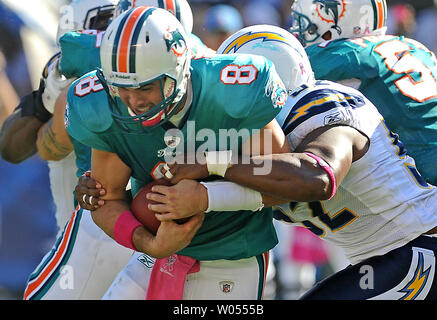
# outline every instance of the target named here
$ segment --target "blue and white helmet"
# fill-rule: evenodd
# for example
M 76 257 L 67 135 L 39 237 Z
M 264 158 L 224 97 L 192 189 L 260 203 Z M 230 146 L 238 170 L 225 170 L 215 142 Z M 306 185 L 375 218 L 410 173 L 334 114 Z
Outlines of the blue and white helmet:
M 304 46 L 319 43 L 325 41 L 323 37 L 326 33 L 331 32 L 330 39 L 333 40 L 341 38 L 352 38 L 359 37 L 385 31 L 386 27 L 387 7 L 386 0 L 295 0 L 292 2 L 291 13 L 293 25 L 289 30 L 297 36 Z
M 272 61 L 278 74 L 288 91 L 292 91 L 304 84 L 310 83 L 314 81 L 314 75 L 311 65 L 304 48 L 298 40 L 291 33 L 284 29 L 273 25 L 257 25 L 244 28 L 238 31 L 226 39 L 217 50 L 217 53 L 222 54 L 242 53 L 260 55 Z

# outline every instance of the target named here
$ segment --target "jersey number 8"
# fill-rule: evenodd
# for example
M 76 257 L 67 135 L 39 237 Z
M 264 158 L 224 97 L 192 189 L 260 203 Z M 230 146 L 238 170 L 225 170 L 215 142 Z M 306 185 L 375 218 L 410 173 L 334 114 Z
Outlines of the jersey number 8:
M 255 66 L 251 65 L 245 65 L 241 66 L 237 65 L 229 65 L 224 67 L 221 72 L 220 79 L 223 83 L 227 85 L 232 84 L 230 85 L 238 84 L 251 84 L 255 79 L 256 81 L 258 71 Z
M 92 78 L 91 76 L 83 79 L 79 81 L 75 87 L 75 95 L 82 97 L 92 92 L 97 92 L 103 90 L 104 88 L 97 76 L 93 76 Z

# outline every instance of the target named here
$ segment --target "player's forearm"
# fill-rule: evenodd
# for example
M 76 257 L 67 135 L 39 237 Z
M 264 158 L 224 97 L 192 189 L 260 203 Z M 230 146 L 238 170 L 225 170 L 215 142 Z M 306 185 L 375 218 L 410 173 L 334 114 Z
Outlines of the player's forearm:
M 329 177 L 325 171 L 315 164 L 314 160 L 304 154 L 298 153 L 289 153 L 287 154 L 279 154 L 253 157 L 250 164 L 235 164 L 231 167 L 227 169 L 225 178 L 236 183 L 243 185 L 260 192 L 264 195 L 265 206 L 280 203 L 280 200 L 274 200 L 279 198 L 289 201 L 303 201 L 307 202 L 328 199 L 330 195 L 330 181 Z
M 21 117 L 21 109 L 17 109 L 13 114 L 8 117 L 1 128 L 0 139 L 0 149 L 2 158 L 7 161 L 13 163 L 19 163 L 33 155 L 37 152 L 36 144 L 37 134 L 40 127 L 42 126 L 43 122 L 32 116 Z
M 110 200 L 105 202 L 105 205 L 92 212 L 92 217 L 97 226 L 101 228 L 107 235 L 122 245 L 130 247 L 131 244 L 136 251 L 142 252 L 154 257 L 164 257 L 169 255 L 167 251 L 163 251 L 161 246 L 157 245 L 154 237 L 145 227 L 141 225 L 132 230 L 128 231 L 128 227 L 119 227 L 126 223 L 122 222 L 120 223 L 119 219 L 126 211 L 130 210 L 128 203 L 122 200 Z M 129 219 L 134 219 L 132 215 Z M 120 241 L 120 239 L 125 239 L 124 241 Z M 125 232 L 127 234 L 120 235 Z M 127 242 L 125 238 L 129 238 Z M 126 244 L 130 242 L 130 246 Z
M 145 253 L 151 256 L 157 258 L 159 258 L 164 257 L 154 250 L 152 245 L 154 240 L 154 236 L 144 227 L 139 227 L 137 228 L 136 228 L 132 236 L 132 242 L 137 251 Z
M 40 155 L 43 159 L 47 160 L 58 161 L 63 159 L 69 154 L 73 151 L 73 147 L 69 139 L 64 136 L 66 135 L 58 131 L 53 127 L 53 121 L 51 120 L 43 125 L 40 129 L 38 133 L 38 138 L 36 144 Z
M 109 236 L 114 239 L 114 230 L 115 224 L 119 216 L 125 211 L 130 209 L 128 203 L 122 200 L 106 200 L 105 205 L 91 212 L 93 219 L 97 226 L 98 226 Z
M 47 160 L 58 161 L 63 159 L 74 150 L 71 142 L 70 137 L 64 125 L 66 102 L 67 89 L 64 89 L 59 95 L 54 106 L 53 117 L 46 123 L 42 126 L 38 133 L 37 145 L 39 153 L 43 159 Z

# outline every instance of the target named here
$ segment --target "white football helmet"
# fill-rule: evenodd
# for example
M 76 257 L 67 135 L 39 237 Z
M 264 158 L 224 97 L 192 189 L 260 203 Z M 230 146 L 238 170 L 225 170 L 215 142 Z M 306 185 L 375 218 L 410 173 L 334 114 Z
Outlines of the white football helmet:
M 123 104 L 117 102 L 111 106 L 114 119 L 130 129 L 137 131 L 139 123 L 141 131 L 147 131 L 146 127 L 151 128 L 161 125 L 171 117 L 182 101 L 186 91 L 188 78 L 190 77 L 190 67 L 191 57 L 186 34 L 182 25 L 171 13 L 166 10 L 154 7 L 140 6 L 129 10 L 119 15 L 109 26 L 104 35 L 100 50 L 101 63 L 102 69 L 98 71 L 98 75 L 103 85 L 107 86 L 114 102 L 118 101 L 118 87 L 139 88 L 156 80 L 160 80 L 163 101 L 150 110 L 137 116 Z
M 331 33 L 331 40 L 342 38 L 352 38 L 375 34 L 379 31 L 384 33 L 386 28 L 387 7 L 386 0 L 296 0 L 292 3 L 291 14 L 294 25 L 290 28 L 290 32 L 294 33 L 305 46 L 326 41 L 323 37 L 327 31 Z
M 165 9 L 173 14 L 181 23 L 185 29 L 187 34 L 191 33 L 193 28 L 193 16 L 192 11 L 190 6 L 186 0 L 126 0 L 119 0 L 115 10 L 114 17 L 116 17 L 122 13 L 134 7 L 143 6 L 150 6 Z
M 100 30 L 105 30 L 112 18 L 117 0 L 72 0 L 70 4 L 61 7 L 61 11 L 60 20 L 57 32 L 57 40 L 59 44 L 59 38 L 64 34 L 71 31 L 91 29 Z
M 279 27 L 271 25 L 258 25 L 246 27 L 238 31 L 226 39 L 217 50 L 217 54 L 225 54 L 240 53 L 260 55 L 272 61 L 282 81 L 288 90 L 292 91 L 304 84 L 312 83 L 314 80 L 314 75 L 311 65 L 304 48 L 296 38 L 288 31 Z

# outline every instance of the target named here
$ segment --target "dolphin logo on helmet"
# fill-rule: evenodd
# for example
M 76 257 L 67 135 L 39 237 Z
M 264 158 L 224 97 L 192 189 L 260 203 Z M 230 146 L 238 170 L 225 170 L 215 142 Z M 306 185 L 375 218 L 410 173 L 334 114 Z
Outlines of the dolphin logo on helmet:
M 340 19 L 339 9 L 342 5 L 342 2 L 339 0 L 314 0 L 313 2 L 320 5 L 317 7 L 317 11 L 320 15 L 319 6 L 322 11 L 328 16 L 332 16 L 334 24 L 332 27 L 334 29 L 340 34 L 341 33 L 341 29 L 338 25 L 339 17 Z M 345 10 L 344 6 L 342 10 Z M 320 17 L 323 19 L 323 16 Z M 342 13 L 345 11 L 341 12 Z
M 177 29 L 172 31 L 168 31 L 165 35 L 164 39 L 166 43 L 168 51 L 172 51 L 175 55 L 179 56 L 183 54 L 187 50 L 187 46 L 184 38 L 180 32 Z

